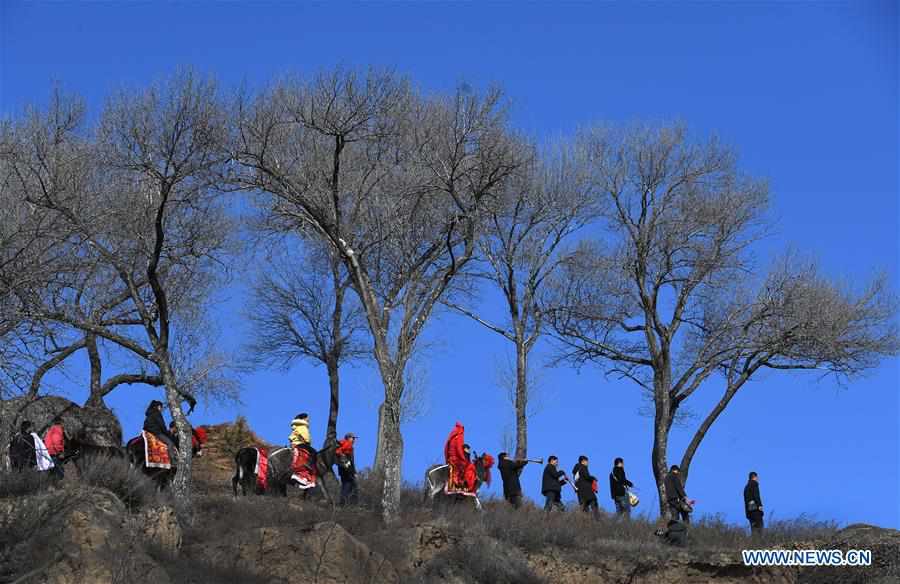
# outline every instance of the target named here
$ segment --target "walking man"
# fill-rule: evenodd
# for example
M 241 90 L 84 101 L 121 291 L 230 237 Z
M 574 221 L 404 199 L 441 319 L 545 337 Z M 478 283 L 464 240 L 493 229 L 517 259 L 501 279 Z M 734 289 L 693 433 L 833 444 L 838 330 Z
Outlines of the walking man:
M 750 472 L 748 480 L 743 492 L 746 516 L 750 523 L 752 536 L 760 535 L 764 527 L 763 517 L 764 513 L 759 489 L 758 476 L 757 472 Z
M 523 496 L 520 481 L 520 476 L 523 469 L 528 461 L 510 459 L 507 452 L 501 452 L 498 456 L 499 461 L 498 466 L 503 484 L 503 489 L 504 497 L 511 505 L 515 509 L 521 508 Z
M 690 514 L 692 510 L 691 503 L 688 499 L 683 486 L 680 473 L 680 468 L 676 465 L 672 465 L 665 479 L 665 487 L 670 519 L 678 520 L 679 518 L 685 523 L 690 523 Z
M 587 456 L 581 455 L 572 471 L 574 483 L 577 493 L 580 506 L 584 512 L 591 512 L 594 519 L 599 518 L 599 511 L 597 497 L 594 489 L 597 483 L 596 478 L 590 474 L 588 467 L 589 460 Z
M 629 519 L 630 515 L 631 505 L 628 489 L 634 486 L 627 478 L 624 469 L 624 464 L 623 459 L 619 457 L 614 460 L 614 466 L 609 476 L 611 498 L 613 499 L 617 514 Z
M 9 446 L 9 454 L 11 466 L 13 470 L 26 470 L 33 469 L 36 465 L 36 447 L 32 431 L 32 425 L 30 421 L 26 420 L 21 422 L 19 432 L 13 436 Z
M 342 458 L 338 463 L 338 470 L 341 482 L 341 486 L 340 505 L 343 506 L 358 503 L 358 487 L 356 481 L 356 475 L 354 447 L 357 436 L 352 433 L 347 433 L 343 440 L 339 441 L 339 444 L 335 452 L 337 456 Z
M 551 455 L 548 459 L 548 463 L 544 469 L 542 477 L 542 494 L 545 498 L 545 502 L 544 511 L 549 512 L 556 509 L 564 512 L 565 509 L 561 501 L 561 493 L 562 485 L 568 481 L 565 475 L 564 471 L 558 469 L 558 457 Z
M 28 470 L 33 469 L 41 472 L 52 471 L 55 465 L 42 439 L 33 430 L 33 426 L 30 421 L 26 420 L 21 423 L 19 432 L 14 436 L 9 448 L 10 462 L 13 470 Z

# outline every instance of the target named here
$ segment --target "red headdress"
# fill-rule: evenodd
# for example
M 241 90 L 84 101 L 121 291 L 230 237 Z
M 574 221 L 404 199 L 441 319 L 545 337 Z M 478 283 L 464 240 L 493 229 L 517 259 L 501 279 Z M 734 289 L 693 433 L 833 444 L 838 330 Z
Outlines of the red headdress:
M 490 454 L 484 453 L 482 456 L 482 462 L 485 474 L 485 483 L 489 485 L 491 484 L 491 473 L 490 469 L 494 466 L 494 458 Z

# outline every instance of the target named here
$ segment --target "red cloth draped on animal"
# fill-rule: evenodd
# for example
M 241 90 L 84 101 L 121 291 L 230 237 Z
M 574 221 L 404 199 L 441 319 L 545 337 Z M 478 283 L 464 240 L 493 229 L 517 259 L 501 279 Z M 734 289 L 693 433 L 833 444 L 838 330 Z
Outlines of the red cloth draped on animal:
M 293 456 L 291 468 L 293 473 L 292 478 L 296 481 L 301 489 L 306 489 L 315 487 L 316 483 L 316 474 L 314 453 L 309 449 L 303 446 L 293 447 Z
M 208 436 L 206 428 L 202 426 L 198 426 L 192 430 L 192 449 L 195 451 L 200 451 L 205 445 L 208 439 Z
M 450 434 L 445 444 L 445 459 L 450 468 L 450 481 L 448 487 L 452 489 L 463 489 L 470 492 L 475 492 L 476 472 L 475 466 L 468 458 L 464 450 L 464 427 L 458 421 Z
M 255 472 L 257 480 L 257 487 L 259 492 L 264 493 L 268 490 L 268 479 L 267 475 L 268 465 L 268 454 L 263 448 L 255 448 L 257 454 L 257 458 L 254 472 Z

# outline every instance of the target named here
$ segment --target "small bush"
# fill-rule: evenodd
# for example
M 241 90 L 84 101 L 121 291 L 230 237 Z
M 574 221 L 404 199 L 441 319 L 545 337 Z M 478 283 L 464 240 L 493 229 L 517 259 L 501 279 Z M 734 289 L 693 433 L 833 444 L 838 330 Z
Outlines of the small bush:
M 229 566 L 215 565 L 200 559 L 192 557 L 189 553 L 172 554 L 149 545 L 147 550 L 150 556 L 164 568 L 172 584 L 268 584 L 271 579 L 254 574 L 246 570 L 244 566 L 233 565 Z
M 357 483 L 359 490 L 359 506 L 370 509 L 381 509 L 382 486 L 380 477 L 371 472 L 364 471 L 357 474 Z M 425 509 L 430 511 L 430 506 L 425 504 L 423 486 L 404 481 L 401 485 L 400 502 L 401 513 L 415 512 Z
M 224 452 L 229 453 L 233 456 L 240 448 L 253 444 L 255 440 L 245 416 L 238 416 L 233 424 L 226 426 L 219 434 L 221 437 L 221 445 Z
M 703 516 L 692 523 L 688 530 L 688 545 L 697 548 L 740 549 L 746 546 L 748 536 L 746 530 L 736 525 L 728 523 L 721 514 Z
M 524 556 L 518 551 L 489 538 L 473 536 L 461 544 L 441 553 L 428 563 L 421 581 L 428 584 L 453 580 L 482 584 L 540 584 L 545 581 L 536 575 L 529 566 Z
M 107 489 L 113 493 L 132 510 L 145 506 L 161 504 L 168 502 L 168 494 L 160 493 L 155 482 L 143 474 L 141 470 L 133 468 L 125 459 L 113 457 L 98 456 L 96 457 L 86 457 L 79 465 L 81 481 L 89 485 Z
M 15 497 L 35 494 L 45 490 L 50 485 L 56 483 L 57 480 L 46 472 L 39 472 L 31 470 L 18 471 L 0 472 L 0 498 Z

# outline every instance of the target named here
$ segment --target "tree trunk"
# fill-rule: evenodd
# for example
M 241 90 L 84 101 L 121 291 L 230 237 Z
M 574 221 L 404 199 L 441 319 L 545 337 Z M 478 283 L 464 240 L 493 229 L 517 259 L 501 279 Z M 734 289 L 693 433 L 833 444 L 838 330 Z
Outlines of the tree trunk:
M 710 427 L 725 409 L 737 391 L 739 386 L 728 387 L 723 396 L 710 412 L 700 425 L 691 440 L 683 455 L 680 465 L 680 473 L 684 484 L 687 484 L 689 469 L 694 456 L 700 444 L 705 437 Z
M 325 442 L 326 446 L 337 442 L 337 423 L 339 411 L 339 392 L 340 388 L 339 367 L 336 359 L 330 358 L 326 364 L 329 380 L 330 392 L 329 416 L 327 425 Z
M 85 405 L 95 407 L 105 407 L 102 394 L 102 365 L 97 345 L 96 336 L 93 334 L 87 333 L 85 339 L 90 365 L 90 395 Z
M 15 420 L 13 417 L 7 415 L 7 409 L 3 402 L 8 401 L 0 399 L 0 471 L 11 471 L 11 462 L 9 456 L 9 446 L 14 432 L 13 427 Z
M 667 443 L 672 413 L 669 392 L 671 383 L 668 372 L 656 372 L 654 382 L 654 399 L 655 405 L 654 428 L 654 438 L 651 459 L 653 472 L 659 497 L 659 509 L 661 519 L 667 515 L 667 497 L 665 487 L 665 478 L 668 470 L 667 457 Z
M 189 512 L 191 508 L 192 474 L 192 435 L 189 427 L 189 423 L 181 408 L 181 396 L 177 389 L 177 380 L 166 352 L 159 358 L 159 366 L 164 385 L 170 412 L 175 423 L 179 442 L 181 446 L 178 450 L 177 469 L 172 486 L 175 502 L 181 512 Z
M 516 422 L 516 443 L 515 458 L 522 460 L 527 459 L 527 408 L 528 394 L 527 365 L 528 351 L 523 342 L 517 340 L 516 345 L 517 360 L 516 371 L 515 406 Z
M 332 313 L 331 340 L 331 346 L 326 356 L 326 365 L 329 377 L 330 395 L 329 416 L 325 442 L 326 446 L 337 443 L 337 421 L 339 413 L 339 397 L 340 387 L 339 368 L 340 360 L 343 349 L 343 312 L 346 287 L 342 280 L 341 273 L 341 258 L 336 252 L 330 252 L 330 263 L 334 296 L 334 305 Z M 336 152 L 335 169 L 339 166 L 340 148 Z M 337 181 L 337 174 L 333 179 Z
M 402 484 L 401 468 L 403 445 L 400 427 L 400 406 L 399 399 L 386 400 L 383 405 L 382 424 L 383 435 L 379 438 L 382 445 L 382 463 L 383 467 L 382 513 L 385 523 L 393 523 L 399 516 L 400 491 Z M 400 392 L 392 392 L 395 398 Z
M 372 468 L 373 474 L 380 478 L 384 473 L 384 462 L 385 448 L 383 438 L 385 433 L 384 424 L 385 413 L 384 415 L 385 405 L 383 401 L 378 407 L 378 412 L 376 435 L 376 449 Z

